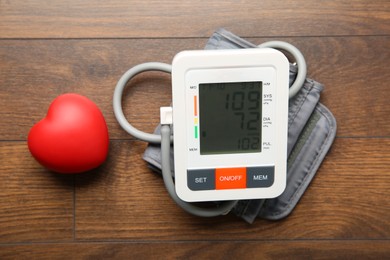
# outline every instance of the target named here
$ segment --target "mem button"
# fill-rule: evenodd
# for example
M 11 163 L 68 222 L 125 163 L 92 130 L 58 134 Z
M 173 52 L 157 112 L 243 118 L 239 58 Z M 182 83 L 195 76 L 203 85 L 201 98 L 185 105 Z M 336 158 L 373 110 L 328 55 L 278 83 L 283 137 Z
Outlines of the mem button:
M 188 188 L 194 191 L 205 190 L 214 190 L 215 188 L 215 169 L 202 169 L 200 170 L 187 170 L 187 182 Z
M 265 167 L 248 167 L 247 170 L 247 187 L 250 188 L 269 187 L 273 185 L 274 181 L 274 166 L 267 166 Z

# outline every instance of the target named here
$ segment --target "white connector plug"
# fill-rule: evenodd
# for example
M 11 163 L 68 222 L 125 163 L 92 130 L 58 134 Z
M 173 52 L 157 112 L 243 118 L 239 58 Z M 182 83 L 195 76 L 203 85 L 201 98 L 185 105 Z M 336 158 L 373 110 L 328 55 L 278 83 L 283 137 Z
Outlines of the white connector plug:
M 173 111 L 172 107 L 160 107 L 160 121 L 161 125 L 171 125 L 173 122 Z

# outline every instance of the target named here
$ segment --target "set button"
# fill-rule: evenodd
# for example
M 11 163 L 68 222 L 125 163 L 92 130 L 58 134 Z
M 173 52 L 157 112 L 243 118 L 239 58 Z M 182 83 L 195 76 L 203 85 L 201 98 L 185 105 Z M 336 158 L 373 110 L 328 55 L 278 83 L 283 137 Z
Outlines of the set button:
M 271 187 L 274 181 L 274 166 L 266 166 L 262 167 L 249 167 L 227 168 L 208 169 L 192 170 L 187 170 L 187 184 L 190 189 L 194 191 L 205 190 L 215 190 L 238 189 L 252 188 Z
M 215 188 L 215 170 L 213 169 L 204 169 L 200 170 L 188 170 L 187 173 L 187 178 L 188 186 L 191 190 L 195 191 L 200 190 L 214 190 Z

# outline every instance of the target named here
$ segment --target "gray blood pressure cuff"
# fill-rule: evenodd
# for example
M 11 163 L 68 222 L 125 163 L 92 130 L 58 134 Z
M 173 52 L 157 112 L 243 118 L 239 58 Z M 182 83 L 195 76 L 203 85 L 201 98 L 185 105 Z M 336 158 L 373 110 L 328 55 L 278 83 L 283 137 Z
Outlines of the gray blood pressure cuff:
M 323 89 L 321 84 L 308 78 L 300 90 L 293 98 L 289 100 L 288 143 L 287 182 L 285 191 L 278 197 L 272 199 L 242 200 L 238 202 L 232 212 L 249 223 L 251 223 L 258 217 L 270 220 L 276 220 L 281 219 L 290 214 L 307 188 L 317 171 L 327 152 L 331 146 L 336 134 L 336 122 L 334 117 L 330 111 L 323 105 L 319 102 L 320 94 Z M 211 37 L 207 43 L 205 49 L 220 49 L 253 48 L 257 46 L 223 29 L 218 29 Z M 144 154 L 143 159 L 148 162 L 151 168 L 157 171 L 161 172 L 161 146 L 150 144 Z M 296 66 L 290 64 L 290 87 L 295 78 L 297 70 Z M 171 153 L 171 169 L 173 169 L 173 153 Z M 159 133 L 160 129 L 159 125 L 154 133 Z

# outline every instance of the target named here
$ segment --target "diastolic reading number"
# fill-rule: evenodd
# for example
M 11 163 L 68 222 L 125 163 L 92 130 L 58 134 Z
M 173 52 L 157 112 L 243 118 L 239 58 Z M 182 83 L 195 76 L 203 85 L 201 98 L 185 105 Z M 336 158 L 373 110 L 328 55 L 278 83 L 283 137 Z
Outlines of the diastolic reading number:
M 255 150 L 259 149 L 260 141 L 260 136 L 259 132 L 261 115 L 260 114 L 260 109 L 261 93 L 258 91 L 236 91 L 226 95 L 225 104 L 225 109 L 233 111 L 235 116 L 239 117 L 240 128 L 243 132 L 241 136 L 237 142 L 237 148 L 240 150 Z

